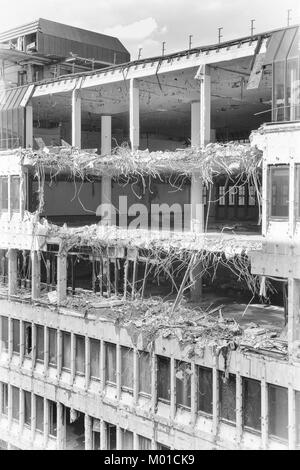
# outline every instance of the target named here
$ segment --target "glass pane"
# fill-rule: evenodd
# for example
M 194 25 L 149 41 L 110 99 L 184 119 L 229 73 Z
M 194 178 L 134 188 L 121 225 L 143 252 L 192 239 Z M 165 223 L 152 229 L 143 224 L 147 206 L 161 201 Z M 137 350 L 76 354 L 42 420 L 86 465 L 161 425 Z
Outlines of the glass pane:
M 176 361 L 176 405 L 182 405 L 186 407 L 190 408 L 191 404 L 191 367 L 189 363 L 184 362 Z
M 20 209 L 20 178 L 15 176 L 14 175 L 11 179 L 11 196 L 10 194 L 11 200 L 11 210 L 14 211 L 19 211 Z
M 100 378 L 100 340 L 90 339 L 90 361 L 91 373 L 91 377 Z
M 157 387 L 158 399 L 162 399 L 168 401 L 170 401 L 170 359 L 166 357 L 158 356 L 157 357 Z
M 31 394 L 30 392 L 24 391 L 24 423 L 29 426 L 31 425 Z
M 212 370 L 207 368 L 201 367 L 199 365 L 198 370 L 198 410 L 212 415 Z
M 300 91 L 299 68 L 299 59 L 287 60 L 287 100 L 288 106 L 286 115 L 287 119 L 292 120 L 300 120 Z
M 288 390 L 289 389 L 272 385 L 269 385 L 268 389 L 269 407 L 269 433 L 280 438 L 284 439 L 288 439 Z
M 36 332 L 37 350 L 37 360 L 44 361 L 44 327 L 42 326 L 36 326 Z
M 8 385 L 4 383 L 2 383 L 2 406 L 1 413 L 5 415 L 8 415 Z
M 19 420 L 19 403 L 20 405 L 19 393 L 20 393 L 19 389 L 13 386 L 12 387 L 12 418 L 15 420 Z
M 255 380 L 243 378 L 243 416 L 244 426 L 259 430 L 261 429 L 261 383 Z
M 236 421 L 236 378 L 234 374 L 229 374 L 229 376 L 226 380 L 225 374 L 221 371 L 219 374 L 219 391 L 220 411 L 220 415 L 223 419 L 234 422 Z
M 122 430 L 122 450 L 133 450 L 133 433 L 129 431 Z
M 35 397 L 36 409 L 36 429 L 42 432 L 43 432 L 44 428 L 44 400 L 42 397 L 38 396 Z
M 1 184 L 1 210 L 3 211 L 7 211 L 8 209 L 8 178 L 6 177 L 2 177 L 0 178 Z
M 49 364 L 55 366 L 57 365 L 57 334 L 56 330 L 52 329 L 49 329 Z
M 20 352 L 20 321 L 18 320 L 13 319 L 13 351 L 14 353 L 19 354 Z
M 49 401 L 49 434 L 53 436 L 56 436 L 57 432 L 57 406 L 55 402 Z
M 2 350 L 8 350 L 8 318 L 3 316 L 1 318 L 1 344 Z
M 116 345 L 111 343 L 106 343 L 106 356 L 105 360 L 106 374 L 106 381 L 116 384 Z
M 62 367 L 66 369 L 71 369 L 71 336 L 69 333 L 63 332 L 62 335 Z
M 139 450 L 151 450 L 152 446 L 151 440 L 142 436 L 139 436 Z
M 76 373 L 83 374 L 85 373 L 85 338 L 82 336 L 77 336 L 76 334 L 75 338 L 76 344 L 76 348 L 75 365 Z
M 132 389 L 133 387 L 133 350 L 129 348 L 125 347 L 121 347 L 121 385 L 128 388 Z
M 284 88 L 285 62 L 283 61 L 274 63 L 274 101 L 273 105 L 274 111 L 274 121 L 284 121 L 284 109 L 285 104 L 284 95 Z
M 271 217 L 288 217 L 289 213 L 289 165 L 284 165 L 286 166 L 270 167 L 271 191 Z
M 139 392 L 145 393 L 150 395 L 151 393 L 151 357 L 149 353 L 143 351 L 139 351 L 139 355 L 138 359 L 139 363 Z

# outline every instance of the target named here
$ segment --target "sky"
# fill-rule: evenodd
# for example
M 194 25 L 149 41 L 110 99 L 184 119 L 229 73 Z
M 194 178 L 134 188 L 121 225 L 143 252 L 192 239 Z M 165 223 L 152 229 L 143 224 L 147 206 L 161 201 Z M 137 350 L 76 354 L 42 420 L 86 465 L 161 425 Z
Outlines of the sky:
M 129 51 L 133 60 L 138 57 L 139 48 L 142 48 L 141 54 L 142 58 L 161 54 L 163 41 L 166 53 L 189 48 L 189 35 L 193 35 L 191 44 L 195 47 L 217 43 L 218 38 L 218 28 L 223 26 L 222 35 L 223 41 L 250 35 L 250 19 L 255 19 L 255 32 L 261 32 L 285 26 L 287 22 L 287 10 L 291 9 L 291 24 L 300 23 L 300 0 L 147 0 L 16 0 L 12 1 L 0 0 L 0 31 L 32 21 L 40 17 L 118 37 Z

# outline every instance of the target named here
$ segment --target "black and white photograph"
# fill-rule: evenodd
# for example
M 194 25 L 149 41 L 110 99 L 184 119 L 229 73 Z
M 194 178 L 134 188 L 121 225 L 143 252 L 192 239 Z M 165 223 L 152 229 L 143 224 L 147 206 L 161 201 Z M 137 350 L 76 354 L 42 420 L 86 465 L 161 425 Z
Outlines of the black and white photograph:
M 201 465 L 203 451 L 275 451 L 300 449 L 300 0 L 85 0 L 0 0 L 0 461 L 7 450 L 52 451 L 99 451 L 99 463 L 133 468 L 145 465 Z

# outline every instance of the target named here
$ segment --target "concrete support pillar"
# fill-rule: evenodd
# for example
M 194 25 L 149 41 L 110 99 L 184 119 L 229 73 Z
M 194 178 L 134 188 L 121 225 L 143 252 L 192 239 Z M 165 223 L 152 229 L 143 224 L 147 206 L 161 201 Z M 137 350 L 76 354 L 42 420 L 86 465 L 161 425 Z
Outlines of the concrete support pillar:
M 116 428 L 116 450 L 122 450 L 122 431 L 119 425 L 117 425 Z
M 102 223 L 105 223 L 107 225 L 112 225 L 112 211 L 110 210 L 110 206 L 112 202 L 111 198 L 112 188 L 112 181 L 110 176 L 102 176 L 101 187 L 101 204 L 106 204 L 107 206 L 102 214 Z M 111 155 L 111 145 L 112 125 L 111 116 L 101 116 L 101 155 Z
M 57 300 L 58 304 L 62 303 L 66 300 L 67 296 L 67 255 L 63 253 L 59 253 L 57 257 Z
M 151 409 L 153 414 L 157 413 L 156 412 L 157 404 L 157 361 L 156 356 L 154 352 L 152 352 L 151 363 Z
M 139 437 L 137 433 L 133 433 L 133 450 L 139 450 Z
M 210 142 L 211 134 L 211 84 L 210 69 L 208 65 L 204 65 L 200 80 L 200 146 L 206 146 Z
M 59 380 L 61 374 L 62 368 L 62 334 L 60 330 L 58 328 L 57 333 L 57 376 Z
M 84 420 L 85 432 L 85 450 L 92 450 L 93 446 L 92 445 L 92 419 L 89 415 L 85 414 Z
M 9 296 L 12 296 L 17 294 L 17 286 L 18 288 L 17 281 L 17 257 L 18 251 L 15 249 L 9 249 L 8 252 L 8 292 Z
M 104 340 L 101 340 L 100 345 L 100 389 L 103 394 L 105 387 L 105 344 Z
M 19 355 L 20 363 L 20 367 L 22 367 L 24 356 L 24 323 L 21 319 L 20 322 L 20 357 Z
M 76 341 L 75 334 L 73 333 L 71 333 L 71 383 L 73 383 L 75 379 L 75 365 L 76 347 Z
M 39 252 L 35 251 L 31 251 L 32 279 L 32 300 L 37 300 L 40 296 L 41 273 L 40 270 L 40 257 Z
M 47 377 L 48 368 L 49 362 L 49 330 L 47 326 L 44 326 L 44 376 Z
M 121 348 L 118 339 L 118 344 L 116 344 L 116 392 L 117 400 L 119 401 L 121 397 Z
M 135 347 L 134 349 L 133 354 L 133 397 L 135 405 L 137 405 L 138 401 L 139 387 L 139 376 L 138 351 Z
M 8 350 L 9 364 L 11 360 L 13 353 L 13 321 L 9 316 L 8 319 Z
M 295 450 L 296 448 L 296 414 L 295 391 L 293 388 L 292 384 L 290 384 L 288 390 L 288 442 L 289 450 Z
M 75 147 L 81 148 L 81 99 L 80 90 L 79 90 L 75 88 L 72 92 L 72 146 Z
M 192 426 L 194 426 L 196 422 L 197 416 L 197 394 L 198 382 L 197 367 L 196 365 L 193 361 L 191 364 L 191 422 Z
M 33 108 L 31 102 L 29 102 L 25 109 L 25 147 L 28 148 L 33 148 Z M 20 145 L 21 147 L 21 142 Z
M 130 79 L 129 98 L 129 115 L 130 133 L 130 137 L 131 147 L 133 151 L 138 149 L 139 145 L 140 134 L 139 111 L 139 88 L 138 83 L 136 79 Z
M 107 433 L 106 424 L 104 420 L 102 419 L 100 422 L 100 446 L 101 450 L 107 450 Z
M 90 376 L 90 342 L 88 336 L 86 336 L 85 339 L 85 386 L 86 390 L 87 390 L 89 386 Z
M 33 321 L 32 324 L 32 351 L 31 355 L 32 359 L 31 364 L 32 372 L 34 369 L 36 361 L 37 347 L 37 340 L 36 342 L 37 334 L 36 326 Z
M 57 403 L 57 449 L 59 450 L 63 450 L 65 446 L 65 434 L 64 413 L 64 407 L 62 403 Z
M 170 359 L 170 371 L 171 375 L 170 380 L 170 389 L 171 387 L 170 396 L 170 414 L 171 420 L 175 420 L 176 410 L 176 362 L 173 356 Z
M 9 430 L 11 429 L 12 421 L 12 387 L 9 383 L 8 386 L 8 426 Z
M 300 350 L 297 348 L 295 348 L 295 341 L 300 341 L 300 281 L 289 277 L 288 282 L 288 345 L 290 356 L 290 360 L 296 359 L 296 357 L 293 358 L 295 352 Z

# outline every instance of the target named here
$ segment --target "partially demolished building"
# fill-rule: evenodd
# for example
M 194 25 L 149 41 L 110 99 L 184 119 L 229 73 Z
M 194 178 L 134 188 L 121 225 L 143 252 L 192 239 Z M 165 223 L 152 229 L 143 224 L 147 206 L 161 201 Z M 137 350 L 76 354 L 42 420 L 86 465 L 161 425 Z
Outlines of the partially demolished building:
M 300 164 L 299 26 L 295 26 L 219 44 L 64 76 L 5 90 L 1 93 L 0 132 L 1 269 L 0 304 L 0 437 L 3 448 L 45 449 L 296 449 L 300 442 L 300 351 L 299 347 L 300 267 L 299 210 Z M 57 136 L 49 142 L 49 130 Z

